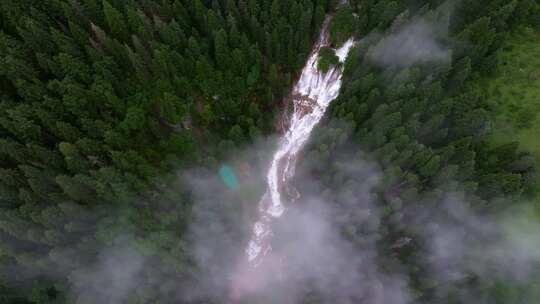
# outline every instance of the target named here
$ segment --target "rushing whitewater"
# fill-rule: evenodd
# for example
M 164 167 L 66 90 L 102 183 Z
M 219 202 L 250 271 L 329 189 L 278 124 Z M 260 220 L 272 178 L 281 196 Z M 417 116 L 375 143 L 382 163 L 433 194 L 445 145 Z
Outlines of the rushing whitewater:
M 260 202 L 260 218 L 254 225 L 253 234 L 246 250 L 248 261 L 253 267 L 257 267 L 271 250 L 269 239 L 272 234 L 270 225 L 273 219 L 281 217 L 286 209 L 282 196 L 288 195 L 289 200 L 293 200 L 299 196 L 288 187 L 288 182 L 294 175 L 297 155 L 308 139 L 314 127 L 322 118 L 330 102 L 337 97 L 340 89 L 343 69 L 340 65 L 330 69 L 325 73 L 317 69 L 318 56 L 321 48 L 329 45 L 327 29 L 328 20 L 326 21 L 319 38 L 291 94 L 294 108 L 288 129 L 279 143 L 278 148 L 273 157 L 267 176 L 268 187 Z M 354 42 L 351 38 L 343 46 L 335 51 L 340 63 L 344 62 Z

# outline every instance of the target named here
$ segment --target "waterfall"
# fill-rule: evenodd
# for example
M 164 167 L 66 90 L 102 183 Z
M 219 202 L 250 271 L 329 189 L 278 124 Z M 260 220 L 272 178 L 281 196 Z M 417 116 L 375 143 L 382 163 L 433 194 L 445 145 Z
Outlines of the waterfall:
M 252 284 L 252 282 L 248 282 L 264 259 L 271 251 L 270 239 L 272 235 L 271 226 L 272 221 L 280 217 L 286 212 L 287 208 L 284 202 L 284 195 L 288 195 L 287 202 L 298 198 L 298 194 L 292 194 L 288 183 L 294 176 L 297 156 L 307 141 L 316 124 L 321 120 L 329 104 L 338 96 L 342 81 L 343 68 L 341 63 L 344 63 L 350 50 L 355 45 L 352 38 L 345 42 L 343 46 L 334 51 L 339 59 L 340 65 L 331 67 L 326 73 L 316 69 L 321 48 L 330 46 L 327 30 L 330 18 L 326 18 L 319 37 L 307 62 L 303 69 L 300 77 L 292 90 L 291 97 L 294 109 L 289 121 L 288 129 L 280 140 L 276 151 L 273 156 L 266 178 L 267 182 L 267 189 L 259 203 L 259 217 L 253 227 L 251 238 L 246 249 L 247 267 L 251 270 L 242 270 L 247 273 L 240 280 L 244 282 L 239 285 Z
M 292 179 L 295 173 L 296 157 L 307 141 L 315 125 L 321 120 L 330 102 L 337 97 L 340 89 L 343 70 L 341 66 L 332 67 L 325 73 L 317 69 L 317 65 L 320 49 L 329 44 L 327 26 L 324 26 L 319 38 L 292 92 L 292 97 L 294 108 L 288 129 L 279 143 L 277 150 L 274 154 L 267 176 L 268 187 L 259 204 L 259 210 L 260 216 L 253 229 L 253 234 L 246 250 L 248 261 L 256 266 L 261 262 L 263 257 L 271 250 L 268 239 L 271 235 L 270 224 L 272 219 L 281 217 L 286 208 L 282 199 L 282 194 L 288 181 Z M 343 46 L 334 51 L 342 64 L 355 42 L 350 38 Z

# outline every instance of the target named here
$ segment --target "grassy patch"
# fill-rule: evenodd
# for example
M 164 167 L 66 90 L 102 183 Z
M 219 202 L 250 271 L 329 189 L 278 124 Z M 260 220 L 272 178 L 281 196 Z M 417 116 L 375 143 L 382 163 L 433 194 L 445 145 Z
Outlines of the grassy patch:
M 496 115 L 491 142 L 495 145 L 518 140 L 521 150 L 531 152 L 540 165 L 540 35 L 529 28 L 523 28 L 517 32 L 507 41 L 505 46 L 499 54 L 499 69 L 496 77 L 490 80 L 487 84 L 488 99 L 492 102 Z M 536 189 L 540 196 L 540 184 Z

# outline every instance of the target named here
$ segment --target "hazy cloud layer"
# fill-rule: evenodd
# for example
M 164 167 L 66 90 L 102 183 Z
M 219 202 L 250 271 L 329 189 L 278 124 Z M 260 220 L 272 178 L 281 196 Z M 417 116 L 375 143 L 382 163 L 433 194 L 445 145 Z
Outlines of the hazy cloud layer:
M 136 249 L 133 245 L 130 240 L 123 238 L 118 240 L 113 245 L 103 250 L 99 255 L 98 259 L 95 263 L 76 270 L 68 278 L 72 288 L 70 295 L 75 303 L 80 304 L 91 304 L 100 303 L 104 304 L 113 303 L 124 303 L 129 302 L 129 297 L 138 286 L 141 281 L 139 277 L 143 268 L 145 259 Z
M 178 260 L 162 261 L 140 251 L 137 241 L 167 238 L 167 231 L 128 233 L 99 250 L 97 259 L 85 266 L 67 274 L 71 297 L 74 303 L 132 303 L 132 295 L 165 303 L 224 303 L 299 304 L 307 298 L 319 303 L 390 304 L 416 304 L 410 276 L 394 257 L 398 247 L 413 243 L 418 245 L 419 262 L 426 263 L 426 271 L 419 280 L 439 283 L 435 291 L 443 298 L 448 290 L 474 276 L 484 279 L 500 279 L 528 283 L 540 264 L 540 226 L 527 210 L 513 210 L 497 217 L 473 211 L 464 196 L 457 193 L 448 193 L 442 202 L 420 203 L 420 207 L 404 206 L 391 224 L 407 228 L 409 235 L 388 248 L 381 249 L 380 238 L 390 223 L 383 221 L 381 206 L 375 193 L 381 189 L 382 175 L 375 164 L 361 160 L 365 156 L 358 153 L 346 153 L 332 161 L 333 176 L 340 181 L 331 188 L 317 176 L 311 175 L 312 161 L 307 155 L 300 163 L 295 184 L 303 196 L 275 225 L 272 252 L 261 266 L 254 270 L 246 266 L 244 250 L 256 216 L 258 201 L 263 192 L 268 145 L 247 152 L 228 162 L 238 169 L 247 160 L 252 166 L 249 175 L 239 173 L 240 187 L 234 190 L 226 188 L 215 172 L 203 169 L 184 172 L 182 178 L 189 187 L 194 205 L 191 211 L 189 225 L 182 244 L 172 244 L 189 255 L 178 273 L 169 268 Z M 476 303 L 480 291 L 461 285 L 458 295 L 462 303 Z M 168 249 L 155 247 L 160 256 L 177 259 Z M 83 250 L 72 248 L 73 255 Z
M 70 276 L 72 292 L 78 303 L 129 303 L 131 293 L 159 299 L 164 303 L 199 303 L 203 301 L 219 303 L 299 304 L 308 299 L 320 303 L 391 304 L 413 304 L 415 296 L 405 267 L 392 258 L 398 247 L 416 243 L 420 260 L 426 267 L 420 280 L 439 282 L 435 292 L 444 298 L 449 290 L 474 276 L 484 279 L 499 279 L 528 283 L 540 260 L 540 227 L 524 210 L 518 210 L 496 218 L 473 211 L 464 196 L 458 193 L 448 193 L 442 202 L 420 203 L 420 207 L 403 206 L 393 224 L 406 228 L 411 234 L 381 252 L 380 239 L 389 224 L 382 221 L 381 205 L 375 194 L 381 188 L 382 176 L 377 165 L 363 160 L 363 154 L 345 153 L 333 161 L 333 168 L 342 175 L 342 182 L 330 189 L 318 178 L 311 174 L 312 161 L 309 156 L 303 159 L 298 170 L 295 185 L 304 196 L 274 225 L 273 250 L 260 267 L 254 269 L 247 265 L 244 250 L 256 216 L 258 201 L 263 192 L 267 153 L 253 149 L 228 162 L 237 168 L 247 159 L 252 164 L 250 175 L 240 179 L 240 188 L 233 190 L 227 189 L 214 171 L 194 170 L 182 174 L 182 178 L 191 190 L 194 204 L 186 239 L 188 252 L 196 266 L 189 277 L 170 277 L 159 283 L 170 288 L 163 290 L 144 291 L 148 282 L 140 278 L 165 265 L 148 263 L 149 257 L 142 257 L 130 241 L 120 241 L 103 250 L 96 263 L 78 271 Z M 473 303 L 480 295 L 479 290 L 461 285 L 457 297 L 464 303 Z
M 194 212 L 195 220 L 191 228 L 196 259 L 202 272 L 199 282 L 199 290 L 191 293 L 189 300 L 211 298 L 221 303 L 244 301 L 249 302 L 256 299 L 257 303 L 300 303 L 307 297 L 315 298 L 322 303 L 404 304 L 408 302 L 409 295 L 407 281 L 398 274 L 384 273 L 379 269 L 375 235 L 365 234 L 360 248 L 344 235 L 343 228 L 346 224 L 370 227 L 371 233 L 377 231 L 378 222 L 378 212 L 372 201 L 372 188 L 378 184 L 379 175 L 373 165 L 361 161 L 335 164 L 364 182 L 350 191 L 339 194 L 339 204 L 334 205 L 317 197 L 312 197 L 307 194 L 280 219 L 275 222 L 273 230 L 272 251 L 257 269 L 247 264 L 244 249 L 255 218 L 244 220 L 236 213 L 229 213 L 228 206 L 235 205 L 227 196 L 213 191 L 198 191 L 198 206 Z M 300 171 L 300 183 L 316 189 L 321 187 L 319 181 L 304 177 Z M 213 189 L 216 185 L 210 180 L 199 179 L 195 182 L 197 189 Z
M 417 211 L 411 226 L 428 246 L 426 258 L 432 266 L 432 274 L 445 282 L 455 282 L 474 275 L 478 277 L 526 282 L 539 270 L 540 264 L 540 225 L 534 215 L 533 210 L 516 208 L 512 209 L 497 217 L 486 214 L 482 215 L 470 208 L 461 194 L 457 193 L 450 193 L 443 202 L 439 203 L 436 211 L 430 210 Z

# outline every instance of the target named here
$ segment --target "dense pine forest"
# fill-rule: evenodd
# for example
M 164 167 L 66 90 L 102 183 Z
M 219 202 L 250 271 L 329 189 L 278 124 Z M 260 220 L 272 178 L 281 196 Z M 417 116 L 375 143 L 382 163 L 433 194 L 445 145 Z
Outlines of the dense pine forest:
M 211 243 L 240 243 L 246 232 L 235 224 L 250 217 L 261 191 L 259 175 L 263 176 L 267 164 L 258 165 L 272 147 L 264 141 L 282 131 L 283 113 L 288 113 L 288 94 L 307 58 L 327 15 L 334 16 L 328 28 L 333 48 L 353 36 L 357 43 L 344 65 L 343 87 L 300 159 L 297 187 L 303 195 L 324 198 L 329 205 L 341 206 L 351 197 L 364 198 L 367 178 L 349 167 L 369 161 L 378 177 L 368 195 L 379 215 L 375 226 L 345 207 L 340 209 L 348 219 L 339 223 L 341 231 L 360 252 L 370 239 L 383 273 L 398 271 L 408 283 L 411 294 L 405 302 L 389 298 L 382 304 L 429 303 L 529 303 L 540 298 L 538 260 L 526 280 L 471 272 L 450 281 L 434 275 L 428 266 L 427 244 L 422 241 L 422 225 L 439 216 L 459 226 L 465 226 L 463 217 L 453 218 L 442 211 L 425 215 L 421 210 L 449 210 L 447 197 L 456 197 L 474 213 L 495 216 L 534 198 L 538 187 L 536 157 L 510 140 L 492 141 L 496 115 L 486 83 L 496 76 L 502 65 L 499 55 L 514 32 L 526 28 L 537 36 L 540 31 L 540 0 L 472 0 L 450 1 L 391 0 L 352 0 L 348 2 L 329 0 L 1 0 L 0 13 L 0 303 L 223 303 L 219 271 L 201 266 L 197 242 L 214 228 L 226 231 Z M 251 164 L 239 189 L 229 189 L 214 178 L 223 162 Z M 299 303 L 375 303 L 365 299 L 328 298 L 316 290 L 307 290 Z M 317 68 L 324 70 L 339 63 L 331 48 L 322 52 Z M 226 260 L 240 253 L 242 248 L 204 254 Z M 191 228 L 204 219 L 208 231 Z M 317 186 L 302 182 L 300 176 L 316 181 Z M 217 207 L 207 202 L 215 200 L 227 205 Z M 464 244 L 477 244 L 474 236 Z
M 426 268 L 430 257 L 423 253 L 427 244 L 415 241 L 422 232 L 418 225 L 428 225 L 431 217 L 442 216 L 454 225 L 463 226 L 471 224 L 459 210 L 464 200 L 469 208 L 485 214 L 495 215 L 535 197 L 537 186 L 536 160 L 529 152 L 518 149 L 518 143 L 513 141 L 492 143 L 490 136 L 495 131 L 493 123 L 496 114 L 488 97 L 486 81 L 495 75 L 501 64 L 498 55 L 506 39 L 517 29 L 527 25 L 537 33 L 540 19 L 538 4 L 533 1 L 469 1 L 429 3 L 425 5 L 393 2 L 383 10 L 385 2 L 358 1 L 357 7 L 361 16 L 356 31 L 367 38 L 360 45 L 355 57 L 350 59 L 346 71 L 348 75 L 340 96 L 332 106 L 327 121 L 318 131 L 317 137 L 312 142 L 305 169 L 323 180 L 323 190 L 318 194 L 339 205 L 347 195 L 362 196 L 363 189 L 359 185 L 364 177 L 353 171 L 343 169 L 344 163 L 353 163 L 368 159 L 380 165 L 382 183 L 376 186 L 377 201 L 382 211 L 381 222 L 385 227 L 376 232 L 368 231 L 360 218 L 348 222 L 348 230 L 361 247 L 365 238 L 374 233 L 383 252 L 380 264 L 406 268 L 412 286 L 418 291 L 416 301 L 424 303 L 533 303 L 540 296 L 538 288 L 538 269 L 536 264 L 536 282 L 502 283 L 494 269 L 487 278 L 471 273 L 452 282 L 432 276 Z M 402 53 L 399 48 L 407 48 L 407 39 L 432 50 L 413 54 Z M 434 40 L 451 52 L 435 48 L 423 40 Z M 462 193 L 466 198 L 448 199 L 449 193 Z M 480 236 L 474 235 L 470 241 L 476 244 L 483 244 Z M 369 35 L 375 31 L 386 31 L 387 35 Z M 382 55 L 375 52 L 382 47 L 388 46 Z M 429 210 L 427 215 L 418 216 L 422 209 Z M 538 145 L 538 141 L 529 141 L 529 145 Z M 489 259 L 489 252 L 484 252 L 484 259 Z

